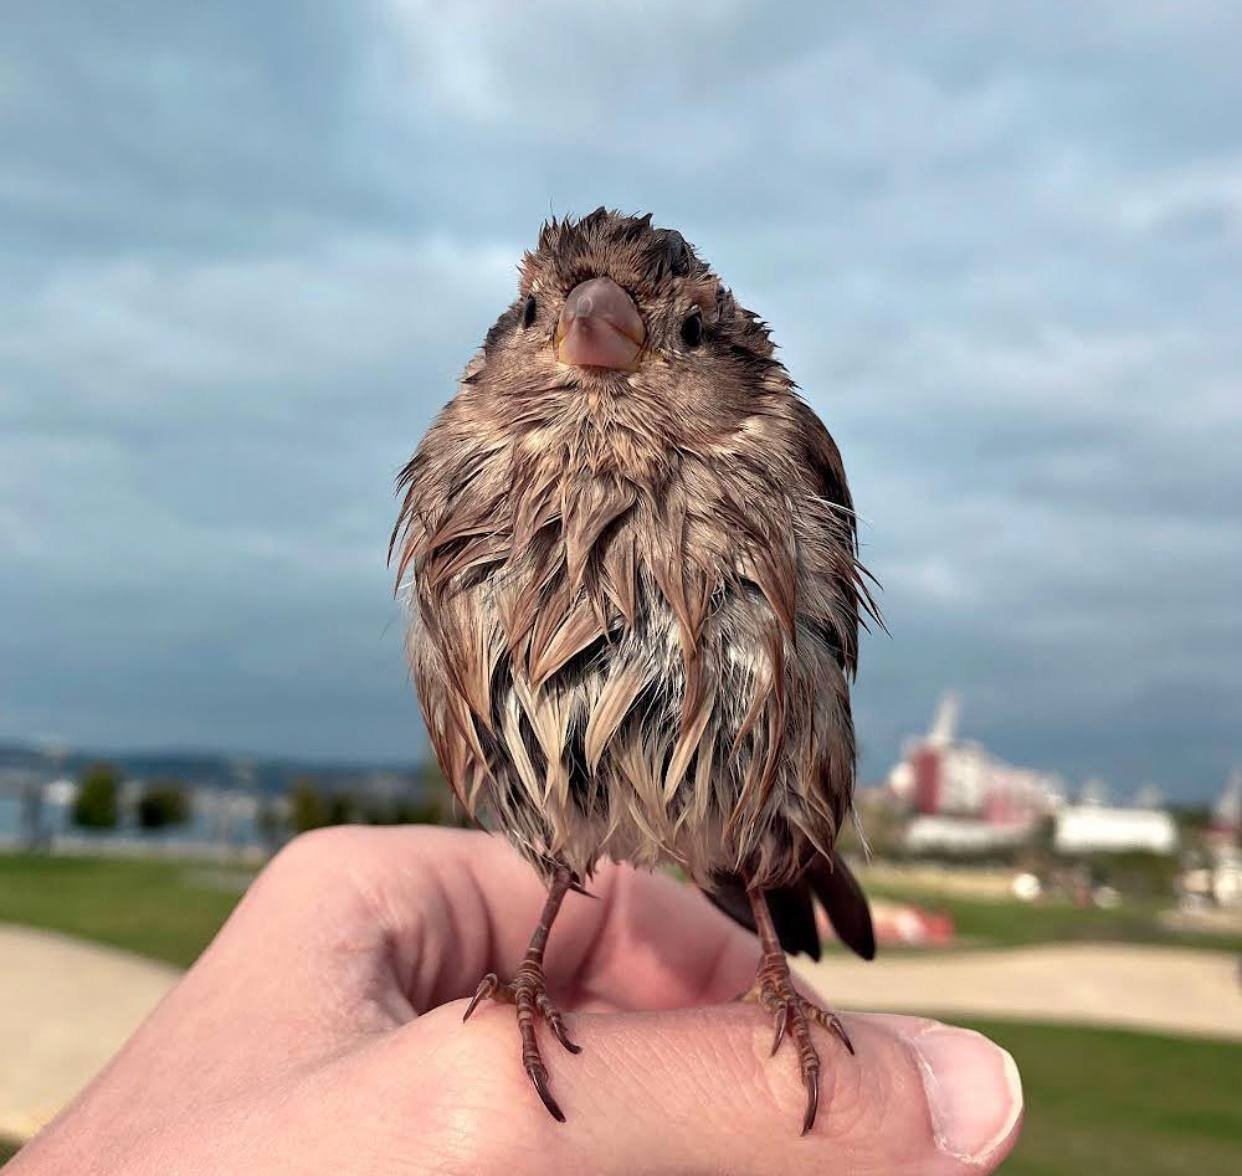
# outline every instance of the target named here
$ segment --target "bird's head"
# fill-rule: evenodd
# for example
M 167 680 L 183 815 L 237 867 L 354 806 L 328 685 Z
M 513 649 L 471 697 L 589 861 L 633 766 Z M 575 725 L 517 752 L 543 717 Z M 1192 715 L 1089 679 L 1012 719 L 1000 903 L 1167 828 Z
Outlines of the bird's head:
M 761 383 L 786 386 L 764 323 L 739 303 L 678 231 L 652 226 L 650 214 L 630 217 L 602 207 L 580 219 L 550 220 L 541 230 L 537 246 L 522 258 L 517 296 L 489 331 L 482 349 L 467 369 L 466 383 L 506 400 L 517 417 L 523 416 L 511 398 L 548 404 L 549 398 L 615 408 L 621 401 L 643 406 L 647 424 L 692 439 L 705 430 L 715 432 L 752 412 L 754 392 Z

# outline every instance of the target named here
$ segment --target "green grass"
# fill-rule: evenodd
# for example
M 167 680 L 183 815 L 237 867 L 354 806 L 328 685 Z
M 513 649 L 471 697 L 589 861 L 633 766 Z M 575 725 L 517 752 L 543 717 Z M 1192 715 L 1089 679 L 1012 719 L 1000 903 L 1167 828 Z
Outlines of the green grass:
M 1026 1115 L 1021 1142 L 1001 1171 L 1007 1176 L 1183 1176 L 1215 1176 L 1242 1171 L 1242 1045 L 1108 1030 L 978 1020 L 971 1024 L 1009 1049 L 1020 1065 L 1026 1098 Z
M 181 862 L 99 859 L 18 854 L 0 856 L 0 921 L 45 928 L 109 944 L 180 966 L 188 966 L 211 940 L 236 903 L 246 875 L 231 868 Z
M 0 1165 L 2 1165 L 16 1154 L 19 1146 L 17 1142 L 0 1137 Z
M 952 915 L 961 948 L 1003 948 L 1051 942 L 1120 942 L 1184 946 L 1242 953 L 1242 935 L 1179 932 L 1160 925 L 1161 905 L 1148 901 L 1129 900 L 1116 910 L 1082 909 L 1062 900 L 1027 904 L 1011 900 L 977 900 L 918 888 L 871 885 L 863 883 L 870 896 L 914 903 L 925 909 Z

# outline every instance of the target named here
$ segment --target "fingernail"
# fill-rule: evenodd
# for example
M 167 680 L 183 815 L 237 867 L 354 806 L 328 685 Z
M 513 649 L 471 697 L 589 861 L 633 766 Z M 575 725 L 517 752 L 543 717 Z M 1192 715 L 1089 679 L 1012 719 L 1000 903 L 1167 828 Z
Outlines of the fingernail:
M 946 1154 L 975 1164 L 984 1161 L 1008 1139 L 1022 1112 L 1023 1096 L 1019 1072 L 1011 1055 L 979 1033 L 934 1023 L 909 1038 L 920 1071 L 928 1100 L 936 1148 Z

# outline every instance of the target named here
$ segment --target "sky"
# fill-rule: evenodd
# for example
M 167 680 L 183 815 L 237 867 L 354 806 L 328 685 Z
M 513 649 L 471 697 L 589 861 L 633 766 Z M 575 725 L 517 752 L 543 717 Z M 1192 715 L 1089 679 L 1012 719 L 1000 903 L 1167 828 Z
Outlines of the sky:
M 385 556 L 396 475 L 492 321 L 516 293 L 516 262 L 545 217 L 610 205 L 679 229 L 772 330 L 787 366 L 842 447 L 889 630 L 865 641 L 855 698 L 865 780 L 881 777 L 948 687 L 961 695 L 963 732 L 1010 761 L 1107 781 L 1118 799 L 1149 783 L 1178 798 L 1213 796 L 1242 754 L 1242 77 L 1242 9 L 1233 3 L 1076 0 L 923 4 L 425 3 L 413 0 L 61 2 L 9 13 L 0 60 L 0 736 L 99 746 L 215 749 L 341 759 L 409 759 L 425 752 Z

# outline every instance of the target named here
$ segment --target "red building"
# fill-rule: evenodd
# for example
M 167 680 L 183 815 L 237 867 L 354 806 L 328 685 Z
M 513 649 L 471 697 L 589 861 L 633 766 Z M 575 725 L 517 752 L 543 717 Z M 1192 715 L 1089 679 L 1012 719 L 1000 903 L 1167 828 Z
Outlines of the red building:
M 975 817 L 997 825 L 1025 825 L 1055 810 L 1065 801 L 1062 780 L 1050 773 L 1015 766 L 998 759 L 978 743 L 957 739 L 958 701 L 951 693 L 942 699 L 931 729 L 926 735 L 907 741 L 902 760 L 889 772 L 889 789 L 919 814 Z

